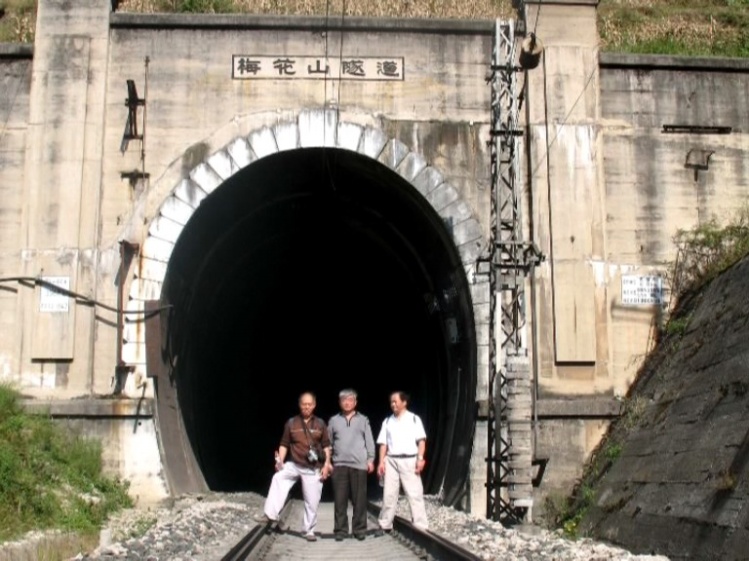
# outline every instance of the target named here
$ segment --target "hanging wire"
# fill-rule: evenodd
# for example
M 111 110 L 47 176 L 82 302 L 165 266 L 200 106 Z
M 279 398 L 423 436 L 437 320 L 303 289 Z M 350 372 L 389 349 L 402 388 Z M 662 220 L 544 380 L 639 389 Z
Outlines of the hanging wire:
M 144 60 L 144 83 L 143 106 L 143 119 L 141 141 L 141 174 L 144 189 L 147 188 L 146 181 L 146 136 L 148 97 L 148 81 L 150 57 L 146 56 Z
M 4 277 L 0 278 L 0 283 L 17 282 L 21 284 L 32 283 L 36 286 L 41 286 L 53 292 L 73 298 L 77 303 L 101 308 L 112 312 L 133 315 L 139 314 L 144 316 L 144 320 L 164 310 L 172 308 L 172 305 L 163 306 L 148 312 L 144 310 L 125 310 L 112 306 L 103 303 L 84 295 L 59 286 L 40 277 L 24 276 L 16 277 Z M 137 322 L 143 320 L 127 320 L 131 322 Z
M 340 39 L 339 62 L 338 81 L 337 104 L 337 114 L 340 115 L 340 104 L 342 84 L 343 51 L 344 35 L 344 25 L 346 10 L 346 0 L 342 0 L 341 20 L 340 27 Z
M 324 29 L 324 63 L 327 65 L 328 61 L 329 34 L 330 30 L 329 22 L 330 8 L 330 0 L 326 0 L 326 11 Z M 327 97 L 327 80 L 328 76 L 327 67 L 324 76 L 324 94 L 323 105 L 324 109 L 327 109 L 328 98 Z M 325 127 L 323 131 L 324 135 L 324 142 L 326 132 Z
M 546 148 L 546 152 L 533 170 L 530 178 L 534 178 L 536 173 L 549 157 L 550 148 L 554 145 L 566 123 L 577 105 L 587 90 L 598 68 L 594 65 L 580 93 L 573 104 L 569 109 L 564 117 L 557 127 L 554 138 L 549 141 L 548 136 L 548 117 L 545 117 L 545 122 L 547 129 Z M 545 52 L 544 50 L 542 61 L 543 59 L 543 75 L 545 81 L 547 71 L 545 61 Z
M 346 14 L 346 0 L 342 0 L 341 17 L 339 30 L 340 36 L 338 68 L 336 101 L 335 104 L 336 117 L 340 118 L 340 104 L 342 84 L 343 51 L 344 33 L 344 26 Z M 327 132 L 327 128 L 326 124 L 328 104 L 327 93 L 327 78 L 328 74 L 326 71 L 325 76 L 326 85 L 325 94 L 323 124 L 324 129 L 323 144 L 323 148 L 324 168 L 327 172 L 327 178 L 332 190 L 335 191 L 336 187 L 333 179 L 333 175 L 327 151 L 327 140 L 326 136 Z M 326 0 L 325 39 L 325 59 L 327 64 L 328 58 L 328 37 L 330 30 L 329 20 L 330 18 L 330 0 Z
M 535 36 L 540 17 L 543 0 L 539 0 L 538 8 L 537 9 L 536 14 L 536 18 L 533 29 L 533 33 Z
M 567 112 L 555 132 L 555 137 L 549 141 L 548 132 L 549 128 L 548 115 L 548 102 L 546 96 L 546 92 L 547 70 L 545 62 L 545 49 L 542 55 L 544 86 L 544 98 L 545 114 L 544 118 L 546 131 L 546 152 L 534 168 L 530 174 L 529 181 L 533 179 L 542 165 L 549 163 L 544 160 L 548 160 L 550 149 L 555 143 L 570 116 L 587 90 L 594 76 L 597 69 L 597 65 L 594 65 L 580 93 L 573 104 Z M 538 9 L 537 9 L 535 22 L 533 28 L 533 33 L 535 36 L 539 21 L 543 4 L 543 0 L 539 0 Z M 525 82 L 523 88 L 525 90 Z

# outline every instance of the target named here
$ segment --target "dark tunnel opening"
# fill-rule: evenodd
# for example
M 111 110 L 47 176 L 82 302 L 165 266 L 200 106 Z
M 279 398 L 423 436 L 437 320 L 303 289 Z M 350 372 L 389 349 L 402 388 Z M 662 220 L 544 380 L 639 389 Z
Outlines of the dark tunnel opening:
M 476 345 L 472 303 L 462 263 L 446 224 L 416 189 L 395 172 L 376 161 L 351 151 L 316 148 L 279 153 L 259 160 L 232 176 L 202 202 L 183 230 L 172 253 L 162 293 L 162 304 L 172 306 L 164 345 L 168 350 L 186 434 L 208 487 L 220 491 L 254 491 L 265 495 L 273 470 L 273 458 L 285 421 L 297 412 L 298 394 L 310 390 L 318 396 L 316 414 L 325 420 L 338 411 L 337 398 L 339 390 L 351 386 L 359 392 L 359 410 L 370 418 L 375 438 L 389 410 L 388 397 L 395 390 L 411 393 L 410 409 L 423 417 L 428 436 L 425 493 L 441 493 L 446 503 L 458 506 L 466 492 L 475 420 Z

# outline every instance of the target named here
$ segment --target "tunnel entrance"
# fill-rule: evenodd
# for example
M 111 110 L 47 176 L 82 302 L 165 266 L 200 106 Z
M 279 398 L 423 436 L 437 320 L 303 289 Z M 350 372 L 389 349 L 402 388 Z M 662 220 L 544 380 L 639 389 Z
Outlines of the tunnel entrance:
M 447 504 L 458 505 L 466 492 L 475 421 L 476 341 L 472 302 L 461 259 L 451 237 L 450 227 L 411 184 L 380 162 L 347 149 L 307 148 L 273 154 L 258 160 L 233 175 L 201 202 L 179 236 L 169 261 L 160 303 L 170 308 L 162 343 L 167 352 L 183 425 L 206 484 L 216 491 L 254 491 L 265 494 L 272 474 L 273 455 L 286 420 L 298 412 L 297 398 L 305 390 L 317 394 L 317 415 L 326 420 L 338 411 L 337 392 L 351 386 L 359 392 L 359 410 L 370 417 L 375 438 L 389 410 L 388 397 L 393 390 L 411 393 L 410 409 L 422 416 L 428 435 L 425 492 L 442 494 Z

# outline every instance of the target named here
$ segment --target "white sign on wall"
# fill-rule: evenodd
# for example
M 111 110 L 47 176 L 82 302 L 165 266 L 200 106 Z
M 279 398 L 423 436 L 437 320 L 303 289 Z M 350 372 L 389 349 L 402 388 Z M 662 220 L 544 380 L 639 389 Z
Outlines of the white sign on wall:
M 40 304 L 39 311 L 51 313 L 65 312 L 69 312 L 69 296 L 42 285 L 40 293 Z M 66 276 L 56 276 L 52 277 L 42 277 L 42 280 L 46 282 L 67 290 L 70 288 L 70 277 Z
M 660 305 L 663 301 L 663 288 L 662 277 L 655 275 L 646 276 L 634 275 L 623 275 L 621 288 L 622 300 L 622 304 L 629 305 Z

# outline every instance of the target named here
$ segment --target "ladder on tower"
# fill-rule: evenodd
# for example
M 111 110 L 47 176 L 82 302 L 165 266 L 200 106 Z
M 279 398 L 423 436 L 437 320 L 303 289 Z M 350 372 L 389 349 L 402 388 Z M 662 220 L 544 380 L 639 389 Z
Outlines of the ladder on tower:
M 523 239 L 522 194 L 518 179 L 521 140 L 523 133 L 519 125 L 519 100 L 516 89 L 516 76 L 524 69 L 515 64 L 516 56 L 515 25 L 513 21 L 496 20 L 491 67 L 486 79 L 491 84 L 491 131 L 490 148 L 492 187 L 490 244 L 488 254 L 480 257 L 477 264 L 477 273 L 488 275 L 490 287 L 488 440 L 487 475 L 487 517 L 510 525 L 528 520 L 533 503 L 533 388 L 529 354 L 526 341 L 526 281 L 544 257 L 532 243 Z

